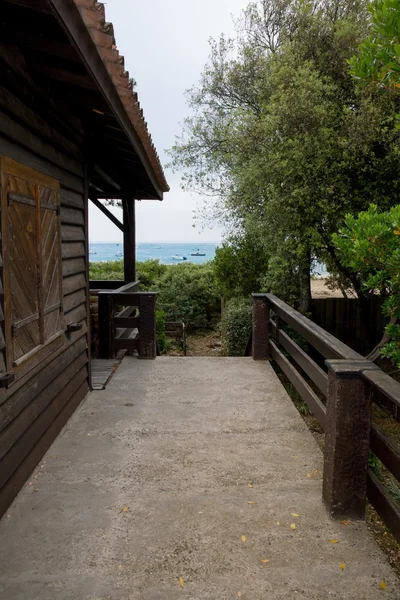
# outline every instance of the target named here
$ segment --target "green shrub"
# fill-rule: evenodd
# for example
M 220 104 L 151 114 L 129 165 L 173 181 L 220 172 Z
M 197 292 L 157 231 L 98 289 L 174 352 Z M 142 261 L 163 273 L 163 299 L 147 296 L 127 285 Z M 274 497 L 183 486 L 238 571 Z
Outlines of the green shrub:
M 250 298 L 234 298 L 227 302 L 222 318 L 221 324 L 222 342 L 222 350 L 224 355 L 229 356 L 243 356 L 251 333 L 252 323 L 252 306 Z
M 161 355 L 168 350 L 170 346 L 170 342 L 167 338 L 165 332 L 165 313 L 161 310 L 156 310 L 156 330 L 158 347 Z
M 199 264 L 190 264 L 164 265 L 154 258 L 143 262 L 138 262 L 136 279 L 140 282 L 140 291 L 154 291 L 158 292 L 157 305 L 164 313 L 167 320 L 182 321 L 189 327 L 208 327 L 213 326 L 220 316 L 220 294 L 211 263 Z M 124 277 L 123 268 L 123 261 L 90 262 L 90 280 L 121 280 L 121 286 Z
M 153 288 L 158 293 L 157 304 L 165 313 L 167 320 L 183 321 L 188 328 L 195 327 L 208 327 L 213 325 L 220 315 L 220 296 L 211 264 L 196 265 L 188 263 L 169 266 L 165 272 L 158 280 Z
M 124 269 L 123 260 L 118 260 L 116 261 L 92 262 L 89 263 L 89 277 L 91 281 L 117 280 L 121 280 L 121 286 L 124 279 Z
M 161 264 L 158 259 L 150 259 L 148 260 L 136 263 L 136 278 L 141 284 L 141 289 L 146 290 L 152 287 L 167 270 L 169 266 Z M 119 280 L 124 281 L 124 264 L 122 259 L 115 261 L 89 262 L 89 272 L 90 280 L 97 280 L 101 281 L 108 280 Z
M 148 290 L 158 283 L 158 281 L 164 273 L 168 270 L 168 266 L 160 263 L 159 259 L 148 259 L 148 260 L 136 263 L 136 280 L 140 281 L 140 289 L 144 291 Z

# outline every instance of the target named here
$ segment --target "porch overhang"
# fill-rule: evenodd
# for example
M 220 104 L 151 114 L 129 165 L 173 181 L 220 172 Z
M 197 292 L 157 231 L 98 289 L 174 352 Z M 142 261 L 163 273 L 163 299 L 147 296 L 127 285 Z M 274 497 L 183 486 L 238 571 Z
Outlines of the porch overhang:
M 137 199 L 163 199 L 163 195 L 169 188 L 130 79 L 124 68 L 124 59 L 119 54 L 115 44 L 112 25 L 104 21 L 104 6 L 92 0 L 5 0 L 2 15 L 3 23 L 18 23 L 18 27 L 3 26 L 2 39 L 5 43 L 17 47 L 23 55 L 32 78 L 47 89 L 53 100 L 66 107 L 70 115 L 77 117 L 82 124 L 85 136 L 85 152 L 89 168 L 90 183 L 89 194 L 92 198 L 120 199 L 127 193 Z

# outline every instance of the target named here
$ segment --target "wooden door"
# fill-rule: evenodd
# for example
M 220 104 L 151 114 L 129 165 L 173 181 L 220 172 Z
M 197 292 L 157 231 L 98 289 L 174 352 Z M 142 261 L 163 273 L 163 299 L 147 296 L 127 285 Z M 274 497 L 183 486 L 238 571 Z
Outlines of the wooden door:
M 2 216 L 4 279 L 4 302 L 7 369 L 10 371 L 38 352 L 51 340 L 64 333 L 65 326 L 62 303 L 62 269 L 60 219 L 60 205 L 59 182 L 45 175 L 9 159 L 2 158 L 0 162 L 2 199 Z

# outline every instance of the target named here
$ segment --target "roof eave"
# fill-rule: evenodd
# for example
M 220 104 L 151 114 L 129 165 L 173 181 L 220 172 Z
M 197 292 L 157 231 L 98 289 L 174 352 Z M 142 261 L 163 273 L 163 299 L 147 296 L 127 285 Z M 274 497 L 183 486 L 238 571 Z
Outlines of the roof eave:
M 113 113 L 119 124 L 125 133 L 141 161 L 152 184 L 159 200 L 163 199 L 163 189 L 158 181 L 141 141 L 131 122 L 120 97 L 85 24 L 73 0 L 47 0 L 56 17 L 70 39 L 92 79 Z

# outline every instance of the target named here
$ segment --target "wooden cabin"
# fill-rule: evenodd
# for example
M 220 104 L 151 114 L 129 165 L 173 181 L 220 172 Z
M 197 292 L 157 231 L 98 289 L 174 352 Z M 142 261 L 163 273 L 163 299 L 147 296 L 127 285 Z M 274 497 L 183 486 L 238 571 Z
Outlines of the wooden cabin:
M 88 200 L 101 208 L 124 233 L 125 284 L 135 281 L 135 200 L 161 200 L 168 187 L 132 82 L 117 49 L 112 24 L 106 22 L 104 6 L 92 0 L 3 0 L 0 16 L 0 174 L 1 178 L 0 351 L 0 516 L 5 511 L 64 425 L 91 388 L 88 261 Z M 123 201 L 124 222 L 120 223 L 103 205 L 103 198 Z

